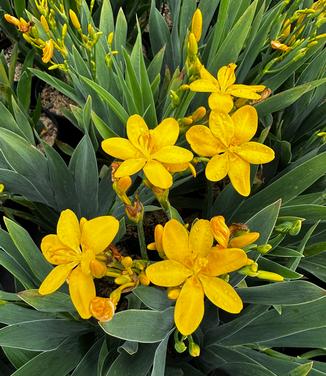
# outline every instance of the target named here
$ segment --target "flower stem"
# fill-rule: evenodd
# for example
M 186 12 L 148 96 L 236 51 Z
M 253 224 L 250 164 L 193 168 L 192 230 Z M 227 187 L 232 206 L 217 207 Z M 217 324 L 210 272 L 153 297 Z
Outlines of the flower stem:
M 143 224 L 143 220 L 139 220 L 141 221 L 138 221 L 137 226 L 138 240 L 139 242 L 141 255 L 142 259 L 147 260 L 149 259 L 147 253 L 147 249 L 146 245 L 144 229 Z

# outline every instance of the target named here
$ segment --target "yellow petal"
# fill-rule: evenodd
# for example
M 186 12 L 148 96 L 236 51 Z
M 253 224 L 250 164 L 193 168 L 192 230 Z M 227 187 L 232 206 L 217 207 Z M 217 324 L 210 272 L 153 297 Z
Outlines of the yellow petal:
M 128 138 L 135 148 L 142 150 L 140 149 L 142 149 L 139 142 L 142 135 L 143 136 L 149 134 L 149 131 L 147 126 L 143 118 L 139 115 L 136 114 L 129 117 L 126 128 L 127 128 L 127 134 Z
M 87 275 L 83 273 L 80 267 L 76 267 L 71 273 L 69 277 L 69 290 L 71 299 L 75 307 L 79 314 L 83 319 L 87 319 L 91 317 L 90 306 L 91 301 L 96 297 L 95 285 L 93 279 L 91 275 Z
M 239 146 L 235 151 L 235 153 L 241 157 L 244 160 L 250 163 L 255 164 L 260 164 L 267 163 L 273 160 L 275 156 L 274 151 L 270 148 L 267 146 L 260 143 L 254 142 L 248 142 Z
M 259 238 L 260 234 L 257 232 L 249 232 L 231 239 L 229 245 L 232 248 L 242 248 L 248 245 L 253 243 Z
M 253 87 L 249 85 L 236 84 L 228 88 L 227 93 L 240 98 L 251 99 L 256 100 L 261 98 L 261 96 L 260 95 L 255 92 L 257 91 L 262 91 L 263 89 L 261 90 L 256 88 L 265 87 L 262 85 L 257 85 Z
M 220 92 L 216 93 L 212 93 L 209 97 L 208 100 L 209 107 L 213 110 L 218 112 L 222 112 L 229 113 L 232 109 L 234 104 L 231 95 Z
M 258 125 L 258 117 L 256 109 L 251 106 L 247 105 L 238 109 L 231 117 L 233 121 L 234 127 L 234 133 L 233 144 L 240 145 L 252 139 L 257 131 Z
M 190 84 L 189 86 L 191 91 L 198 92 L 217 92 L 219 89 L 218 85 L 215 83 L 209 80 L 205 79 L 198 79 L 191 83 Z
M 115 237 L 119 229 L 119 221 L 112 216 L 100 216 L 86 222 L 83 227 L 81 238 L 81 242 L 83 249 L 88 250 L 92 250 L 96 254 L 104 251 L 111 243 Z
M 240 195 L 245 196 L 249 196 L 251 187 L 250 182 L 250 164 L 234 154 L 232 154 L 230 158 L 230 167 L 228 173 L 228 175 L 234 188 Z
M 138 159 L 129 159 L 121 163 L 121 164 L 114 174 L 116 178 L 119 178 L 132 175 L 138 172 L 145 166 L 146 161 L 143 157 Z
M 229 168 L 229 157 L 227 152 L 222 154 L 213 156 L 208 163 L 205 170 L 205 174 L 208 180 L 213 181 L 217 181 L 221 180 L 228 174 Z
M 227 88 L 235 83 L 236 79 L 235 73 L 234 72 L 236 68 L 236 64 L 232 63 L 230 65 L 224 66 L 220 68 L 217 75 L 219 84 L 222 92 L 225 92 Z
M 57 224 L 57 234 L 61 242 L 68 247 L 78 252 L 79 251 L 80 239 L 81 236 L 80 231 L 80 227 L 78 219 L 74 212 L 69 209 L 65 209 L 67 210 L 62 211 Z
M 218 112 L 212 111 L 209 117 L 209 126 L 213 134 L 225 147 L 229 146 L 233 138 L 234 134 L 234 127 L 233 122 L 231 118 L 228 114 L 222 112 Z
M 51 234 L 46 236 L 42 240 L 41 245 L 41 249 L 44 256 L 46 260 L 50 263 L 55 265 L 66 264 L 74 261 L 78 261 L 80 257 L 81 251 L 78 252 L 66 246 L 62 243 L 57 235 Z
M 102 141 L 101 145 L 103 150 L 108 154 L 118 159 L 125 160 L 133 158 L 137 158 L 141 156 L 140 152 L 133 146 L 129 140 L 123 138 L 117 137 L 113 137 Z
M 203 286 L 205 294 L 211 302 L 220 308 L 226 311 L 234 314 L 238 313 L 242 310 L 243 306 L 241 299 L 232 286 L 220 278 L 208 277 L 202 275 L 198 275 Z
M 214 237 L 219 244 L 225 248 L 227 248 L 229 243 L 230 231 L 228 227 L 225 222 L 225 220 L 223 216 L 214 216 L 210 221 L 211 229 Z
M 247 264 L 247 257 L 246 253 L 242 250 L 237 248 L 228 248 L 220 249 L 215 248 L 207 255 L 208 264 L 202 269 L 202 273 L 209 276 L 217 276 L 231 272 L 237 270 L 241 268 Z
M 156 151 L 166 146 L 170 146 L 175 144 L 178 138 L 179 134 L 179 125 L 177 121 L 173 118 L 166 118 L 154 129 L 150 131 L 154 142 L 154 147 Z
M 44 295 L 50 294 L 59 289 L 66 280 L 71 271 L 77 264 L 78 263 L 73 262 L 68 264 L 64 264 L 57 266 L 53 269 L 51 271 L 44 280 L 41 285 L 39 289 L 39 294 Z
M 194 152 L 201 156 L 208 157 L 212 156 L 221 152 L 225 150 L 225 148 L 218 139 L 214 136 L 209 128 L 203 125 L 195 125 L 188 130 L 186 134 L 186 138 Z
M 157 187 L 164 189 L 167 189 L 171 187 L 173 183 L 173 180 L 171 175 L 164 166 L 159 162 L 154 160 L 150 160 L 152 161 L 147 162 L 143 170 L 146 177 L 150 182 L 152 184 Z
M 172 260 L 166 260 L 160 261 L 155 263 L 148 266 L 146 270 L 146 274 L 152 283 L 159 286 L 168 287 L 172 287 L 177 286 L 183 283 L 188 277 L 192 275 L 192 271 L 179 262 Z
M 193 153 L 188 150 L 184 148 L 177 146 L 166 146 L 150 156 L 154 159 L 158 160 L 159 162 L 166 163 L 183 163 L 191 161 L 193 158 Z
M 179 332 L 183 335 L 190 335 L 197 329 L 201 322 L 204 315 L 204 293 L 201 284 L 196 277 L 192 277 L 187 280 L 182 288 L 180 293 L 177 299 L 175 308 L 174 317 L 175 323 Z
M 182 263 L 191 255 L 191 251 L 189 248 L 189 236 L 188 232 L 184 226 L 176 220 L 172 219 L 165 224 L 163 233 L 162 242 L 164 251 L 168 259 L 171 259 Z
M 216 78 L 202 65 L 201 66 L 200 71 L 200 75 L 201 79 L 207 80 L 212 82 L 215 86 L 217 90 L 214 91 L 220 91 L 220 87 L 218 82 Z
M 192 226 L 189 236 L 189 247 L 194 254 L 199 256 L 204 257 L 209 253 L 212 247 L 213 243 L 213 237 L 209 220 L 200 219 L 195 222 Z

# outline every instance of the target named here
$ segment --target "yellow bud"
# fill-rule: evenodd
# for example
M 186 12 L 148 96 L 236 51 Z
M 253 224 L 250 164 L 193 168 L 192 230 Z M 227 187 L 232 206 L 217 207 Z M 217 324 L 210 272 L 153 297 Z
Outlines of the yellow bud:
M 257 272 L 258 270 L 258 264 L 255 262 L 251 264 L 250 267 L 253 272 Z
M 20 20 L 15 17 L 9 14 L 5 14 L 4 17 L 7 22 L 17 27 L 18 29 L 20 25 Z
M 273 49 L 285 52 L 289 50 L 289 47 L 287 45 L 283 44 L 276 40 L 272 40 L 274 41 L 271 41 L 271 46 Z
M 265 244 L 258 246 L 256 249 L 259 253 L 264 254 L 268 253 L 272 248 L 273 247 L 269 244 Z
M 115 283 L 115 284 L 119 285 L 123 285 L 127 283 L 131 282 L 131 280 L 129 276 L 125 275 L 121 275 L 120 277 L 116 277 L 114 281 Z
M 132 183 L 132 178 L 131 180 L 130 176 L 126 176 L 119 179 L 118 178 L 117 184 L 117 188 L 120 194 L 125 194 L 130 187 L 131 187 Z
M 45 17 L 42 15 L 40 19 L 41 23 L 43 28 L 46 33 L 49 33 L 50 29 L 49 31 L 49 26 L 47 21 Z
M 115 305 L 111 299 L 107 298 L 99 297 L 95 297 L 97 298 L 93 298 L 90 304 L 90 311 L 93 317 L 102 322 L 105 322 L 111 320 L 114 314 L 115 310 Z
M 62 28 L 62 33 L 61 31 L 62 39 L 63 40 L 64 40 L 67 34 L 68 29 L 68 25 L 66 24 L 64 24 Z
M 90 24 L 88 24 L 88 32 L 92 37 L 95 33 L 94 27 Z
M 192 20 L 191 31 L 194 35 L 197 42 L 201 39 L 202 29 L 202 14 L 199 8 L 198 7 L 194 13 Z
M 178 297 L 180 293 L 181 289 L 177 287 L 171 287 L 173 288 L 168 288 L 167 290 L 167 294 L 168 298 L 172 300 L 176 300 Z
M 77 30 L 81 30 L 81 25 L 75 12 L 71 9 L 69 9 L 69 13 L 70 19 L 73 25 Z
M 249 232 L 235 237 L 230 240 L 229 245 L 232 248 L 242 248 L 253 243 L 259 238 L 260 234 L 257 232 Z
M 155 226 L 154 232 L 154 236 L 156 247 L 157 250 L 161 258 L 165 258 L 165 253 L 163 247 L 163 243 L 162 241 L 164 228 L 163 227 L 161 224 L 159 224 Z
M 225 248 L 227 248 L 229 243 L 230 231 L 228 227 L 225 222 L 225 220 L 223 216 L 216 216 L 211 219 L 210 223 L 212 232 L 215 239 L 219 244 Z
M 5 188 L 4 184 L 0 184 L 0 193 L 2 193 L 3 192 Z
M 276 273 L 262 270 L 257 272 L 257 278 L 270 281 L 279 282 L 284 280 L 284 277 Z
M 123 257 L 121 260 L 121 264 L 126 268 L 130 268 L 132 266 L 133 262 L 132 258 L 128 256 L 127 257 Z
M 201 106 L 195 110 L 191 116 L 194 123 L 195 122 L 202 120 L 205 117 L 206 113 L 206 108 L 202 106 Z
M 188 349 L 189 353 L 192 357 L 196 357 L 200 356 L 200 349 L 199 345 L 192 341 L 189 343 L 189 347 Z
M 111 46 L 113 42 L 114 34 L 114 32 L 110 32 L 107 38 L 107 42 L 109 46 Z
M 192 117 L 184 117 L 180 119 L 179 120 L 180 125 L 189 126 L 193 124 L 193 120 Z
M 198 51 L 198 45 L 194 34 L 192 33 L 190 33 L 188 39 L 188 50 L 191 55 L 197 55 Z
M 106 264 L 95 259 L 90 262 L 90 266 L 91 274 L 96 278 L 101 278 L 106 275 L 107 270 L 107 266 L 105 265 Z
M 150 280 L 144 272 L 143 272 L 139 274 L 139 282 L 142 284 L 140 285 L 148 286 L 150 284 Z
M 53 40 L 51 39 L 47 41 L 46 40 L 44 48 L 42 49 L 43 53 L 42 60 L 44 63 L 48 63 L 52 58 L 54 53 L 54 47 Z

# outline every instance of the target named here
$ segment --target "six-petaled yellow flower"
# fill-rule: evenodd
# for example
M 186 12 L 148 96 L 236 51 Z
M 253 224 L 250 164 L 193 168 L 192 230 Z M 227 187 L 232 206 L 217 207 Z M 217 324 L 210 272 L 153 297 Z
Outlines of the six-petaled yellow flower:
M 54 52 L 54 44 L 52 39 L 51 39 L 47 41 L 46 41 L 44 46 L 42 50 L 43 52 L 43 54 L 42 59 L 43 63 L 48 63 L 52 59 Z
M 204 315 L 204 295 L 216 306 L 231 313 L 239 313 L 243 306 L 240 298 L 231 285 L 218 276 L 237 270 L 247 264 L 247 257 L 244 251 L 236 248 L 220 249 L 213 247 L 214 240 L 209 220 L 199 220 L 194 223 L 189 234 L 184 226 L 172 218 L 164 227 L 162 241 L 164 252 L 167 260 L 157 262 L 149 266 L 146 270 L 147 275 L 153 284 L 164 287 L 176 287 L 182 285 L 181 290 L 176 302 L 174 317 L 177 328 L 184 335 L 189 335 L 197 329 Z
M 144 174 L 151 184 L 159 188 L 166 189 L 171 188 L 173 181 L 172 176 L 169 170 L 173 170 L 173 165 L 178 169 L 184 169 L 188 167 L 188 163 L 192 160 L 193 154 L 188 150 L 175 145 L 179 135 L 179 127 L 178 123 L 175 119 L 171 118 L 164 119 L 155 129 L 148 129 L 147 125 L 142 117 L 138 115 L 133 115 L 128 119 L 127 126 L 127 135 L 128 139 L 117 137 L 107 139 L 102 142 L 102 148 L 108 154 L 116 158 L 124 161 L 115 172 L 115 177 L 119 178 L 132 175 L 143 169 Z
M 262 92 L 266 87 L 262 85 L 251 85 L 235 84 L 236 79 L 235 72 L 236 64 L 232 63 L 219 69 L 216 79 L 203 65 L 200 70 L 200 78 L 189 84 L 190 90 L 197 92 L 205 92 L 212 93 L 209 98 L 208 102 L 211 109 L 229 113 L 233 107 L 233 97 L 236 97 L 255 100 L 262 98 L 257 92 Z
M 117 233 L 119 228 L 119 221 L 111 216 L 103 216 L 88 220 L 82 218 L 79 222 L 76 216 L 71 210 L 67 209 L 61 213 L 57 226 L 57 234 L 51 234 L 44 237 L 41 244 L 41 249 L 46 260 L 52 264 L 57 265 L 48 275 L 39 288 L 39 293 L 43 295 L 52 293 L 58 289 L 67 279 L 69 283 L 69 290 L 72 301 L 75 307 L 82 318 L 86 319 L 91 317 L 90 304 L 92 300 L 96 297 L 96 293 L 93 278 L 100 278 L 104 276 L 107 270 L 106 265 L 101 261 L 96 258 L 110 245 Z
M 196 125 L 190 128 L 186 133 L 186 137 L 193 150 L 199 155 L 203 157 L 212 157 L 209 161 L 206 167 L 205 172 L 207 179 L 211 181 L 219 181 L 228 175 L 235 190 L 243 196 L 248 196 L 250 193 L 250 164 L 260 164 L 267 163 L 274 159 L 274 153 L 272 149 L 267 146 L 257 142 L 249 142 L 254 136 L 257 130 L 258 124 L 258 118 L 257 113 L 254 107 L 246 105 L 239 109 L 230 116 L 225 113 L 212 111 L 209 120 L 209 128 L 202 125 Z

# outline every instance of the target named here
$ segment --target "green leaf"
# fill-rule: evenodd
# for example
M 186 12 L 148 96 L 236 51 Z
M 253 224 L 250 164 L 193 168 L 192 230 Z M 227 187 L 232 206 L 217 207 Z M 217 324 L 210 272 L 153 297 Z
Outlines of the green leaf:
M 293 335 L 292 344 L 290 347 L 311 347 L 309 342 L 304 345 L 298 340 L 296 342 L 296 335 L 299 335 L 300 333 L 312 331 L 313 329 L 320 330 L 319 340 L 322 340 L 326 325 L 326 316 L 325 305 L 326 299 L 322 298 L 314 302 L 290 306 L 284 306 L 282 310 L 282 316 L 274 310 L 268 311 L 251 322 L 246 326 L 227 338 L 221 340 L 222 344 L 231 346 L 254 343 L 264 344 L 268 346 L 269 343 L 277 347 L 282 346 L 286 343 L 283 338 Z
M 294 216 L 301 217 L 307 220 L 317 221 L 318 220 L 322 220 L 326 218 L 326 207 L 321 205 L 306 204 L 304 205 L 300 205 L 286 206 L 281 208 L 280 213 L 281 216 Z
M 155 351 L 151 376 L 164 376 L 165 374 L 165 369 L 167 354 L 167 350 L 169 339 L 170 336 L 173 331 L 172 329 L 165 338 L 158 346 Z
M 114 31 L 114 20 L 113 13 L 110 1 L 108 0 L 103 0 L 102 3 L 101 15 L 100 17 L 99 30 L 103 31 L 104 37 L 105 42 L 106 44 L 106 39 L 110 32 Z
M 99 182 L 97 162 L 96 156 L 92 144 L 88 135 L 86 134 L 75 149 L 69 164 L 69 168 L 74 177 L 75 187 L 77 193 L 77 197 L 80 204 L 80 215 L 90 219 L 97 215 L 98 207 L 98 188 Z
M 326 78 L 321 79 L 306 83 L 284 91 L 272 96 L 261 102 L 255 105 L 260 118 L 261 117 L 274 112 L 279 111 L 283 109 L 288 107 L 296 101 L 303 95 L 308 92 L 326 83 Z
M 97 340 L 81 360 L 71 376 L 89 376 L 93 374 L 94 374 L 95 365 L 97 364 L 101 347 L 103 343 L 103 339 L 101 336 L 101 338 Z
M 21 367 L 26 363 L 32 359 L 34 357 L 38 355 L 38 352 L 26 350 L 18 349 L 7 347 L 2 347 L 3 351 L 13 366 L 17 369 Z
M 110 335 L 121 339 L 143 343 L 153 343 L 162 341 L 173 326 L 174 322 L 173 317 L 174 308 L 169 308 L 164 311 L 136 310 L 132 309 L 116 313 L 111 321 L 104 323 L 100 323 L 100 325 L 105 332 Z
M 282 199 L 282 203 L 285 204 L 297 196 L 312 185 L 316 181 L 325 174 L 326 157 L 326 153 L 322 153 L 300 164 L 276 180 L 260 191 L 243 202 L 243 203 L 239 208 L 234 216 L 238 221 L 242 221 L 251 216 L 259 210 L 275 200 Z M 284 187 L 289 187 L 288 189 L 284 189 Z
M 80 337 L 72 337 L 59 344 L 58 347 L 51 351 L 46 351 L 36 356 L 11 375 L 14 376 L 41 375 L 53 376 L 66 375 L 74 369 L 87 350 L 88 346 L 87 341 L 82 341 Z M 42 334 L 46 333 L 46 331 Z
M 19 301 L 18 295 L 17 294 L 4 291 L 1 291 L 0 289 L 0 300 L 11 301 Z
M 113 45 L 115 50 L 119 51 L 119 53 L 117 56 L 119 60 L 122 59 L 122 52 L 126 45 L 127 35 L 127 31 L 128 27 L 126 18 L 122 9 L 123 8 L 120 8 L 117 16 L 115 28 L 114 39 Z
M 289 282 L 272 283 L 266 285 L 244 288 L 239 288 L 237 291 L 244 302 L 248 303 L 270 305 L 278 304 L 283 305 L 290 305 L 311 302 L 326 296 L 326 291 L 323 289 L 312 283 L 304 281 L 293 281 Z
M 236 62 L 241 51 L 242 50 L 250 29 L 254 16 L 257 5 L 257 0 L 255 0 L 247 9 L 228 33 L 225 38 L 220 47 L 217 51 L 214 57 L 212 55 L 208 60 L 208 68 L 210 72 L 215 72 L 224 65 L 234 62 Z
M 104 139 L 105 139 L 113 137 L 119 137 L 119 135 L 114 132 L 109 126 L 109 125 L 102 120 L 94 111 L 92 111 L 91 116 L 93 123 L 99 133 L 103 140 Z
M 24 71 L 21 76 L 18 82 L 17 87 L 17 94 L 18 100 L 23 109 L 27 112 L 28 112 L 31 102 L 31 98 L 32 80 L 31 73 L 27 71 Z
M 67 337 L 80 335 L 90 330 L 90 327 L 84 324 L 73 321 L 58 319 L 44 319 L 42 320 L 27 321 L 7 326 L 1 329 L 0 330 L 0 345 L 10 347 L 38 351 L 48 351 L 57 348 Z
M 235 363 L 230 362 L 222 366 L 218 367 L 218 369 L 226 371 L 229 375 L 233 375 L 250 376 L 254 375 L 257 376 L 276 376 L 276 374 L 262 366 L 258 364 L 248 363 L 243 362 Z
M 37 247 L 28 233 L 25 229 L 6 217 L 4 217 L 4 221 L 11 237 L 15 245 L 38 280 L 42 282 L 51 270 L 52 268 L 42 255 L 38 247 Z
M 1 113 L 0 122 L 0 126 L 1 128 L 5 128 L 25 138 L 26 136 L 23 130 L 20 128 L 11 112 L 10 112 L 2 102 L 0 102 L 0 109 Z
M 0 322 L 4 324 L 10 325 L 28 321 L 32 321 L 46 319 L 50 319 L 51 315 L 47 313 L 39 312 L 31 309 L 25 308 L 18 304 L 12 303 L 8 303 L 0 300 Z
M 303 277 L 303 275 L 296 272 L 282 265 L 268 259 L 264 257 L 260 257 L 258 262 L 259 266 L 259 269 L 274 272 L 281 275 L 282 276 L 287 279 L 298 279 Z
M 162 289 L 156 287 L 146 286 L 139 286 L 131 292 L 135 295 L 149 308 L 153 310 L 162 311 L 166 309 L 172 305 L 172 300 L 168 299 L 166 291 Z
M 134 355 L 130 355 L 123 351 L 116 359 L 112 364 L 106 376 L 142 376 L 147 375 L 153 363 L 153 358 L 155 350 L 157 346 L 154 344 L 141 344 L 138 351 Z
M 59 292 L 58 291 L 49 295 L 40 295 L 36 289 L 30 289 L 32 290 L 27 290 L 19 292 L 18 296 L 29 305 L 36 309 L 37 311 L 44 312 L 74 312 L 76 311 L 70 299 L 69 295 Z
M 321 281 L 326 282 L 326 251 L 325 251 L 321 253 L 310 257 L 307 257 L 301 261 L 299 266 L 304 270 L 308 271 L 310 273 L 314 276 L 320 279 Z

